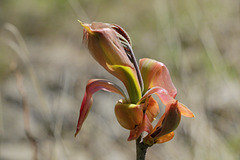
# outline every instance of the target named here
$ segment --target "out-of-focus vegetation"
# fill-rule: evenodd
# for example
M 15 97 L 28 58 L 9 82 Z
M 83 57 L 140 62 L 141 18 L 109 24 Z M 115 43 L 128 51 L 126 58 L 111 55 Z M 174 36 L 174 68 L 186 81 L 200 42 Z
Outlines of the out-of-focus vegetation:
M 196 117 L 192 119 L 182 118 L 182 122 L 176 131 L 175 138 L 169 142 L 149 148 L 147 155 L 148 159 L 201 160 L 236 160 L 240 158 L 240 98 L 240 62 L 240 2 L 236 0 L 227 1 L 223 0 L 152 0 L 148 1 L 86 0 L 0 0 L 0 159 L 8 160 L 19 159 L 32 159 L 34 155 L 34 146 L 27 137 L 24 127 L 24 116 L 22 98 L 26 99 L 29 109 L 30 121 L 30 133 L 37 142 L 37 159 L 82 159 L 86 160 L 97 159 L 101 160 L 114 159 L 119 160 L 135 158 L 135 143 L 126 141 L 128 134 L 117 122 L 114 113 L 115 101 L 121 98 L 116 95 L 103 92 L 96 94 L 92 109 L 78 137 L 73 137 L 77 121 L 80 104 L 84 93 L 87 80 L 91 78 L 106 78 L 121 84 L 96 63 L 81 44 L 82 36 L 82 29 L 76 19 L 80 19 L 85 22 L 98 21 L 118 24 L 127 30 L 133 42 L 133 48 L 137 58 L 149 57 L 165 63 L 168 67 L 178 90 L 178 99 L 185 104 L 194 112 Z M 21 94 L 17 86 L 19 73 L 22 77 L 22 83 L 26 98 Z M 23 38 L 18 34 L 16 27 Z

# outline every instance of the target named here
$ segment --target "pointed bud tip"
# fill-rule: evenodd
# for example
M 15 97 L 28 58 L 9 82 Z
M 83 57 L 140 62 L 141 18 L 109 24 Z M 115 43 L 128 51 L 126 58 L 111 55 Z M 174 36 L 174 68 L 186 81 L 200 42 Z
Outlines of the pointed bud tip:
M 82 26 L 83 22 L 79 20 L 77 20 Z
M 90 27 L 90 24 L 85 23 L 79 20 L 78 21 L 81 25 L 83 27 L 87 30 L 88 33 L 93 34 L 94 34 Z

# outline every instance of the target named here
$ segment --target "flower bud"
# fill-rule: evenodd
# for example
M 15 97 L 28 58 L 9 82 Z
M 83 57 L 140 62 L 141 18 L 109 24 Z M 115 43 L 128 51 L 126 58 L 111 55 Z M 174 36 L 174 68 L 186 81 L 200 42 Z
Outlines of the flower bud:
M 125 39 L 124 43 L 130 45 L 130 40 L 126 33 L 121 30 L 117 29 L 117 25 L 107 24 L 109 23 L 93 22 L 92 24 L 88 24 L 80 22 L 84 28 L 83 33 L 83 41 L 87 46 L 91 54 L 98 63 L 102 66 L 110 73 L 119 79 L 123 82 L 128 92 L 130 97 L 131 103 L 137 103 L 141 96 L 141 90 L 136 69 L 132 61 L 129 59 L 128 54 L 124 48 L 123 44 L 121 42 Z

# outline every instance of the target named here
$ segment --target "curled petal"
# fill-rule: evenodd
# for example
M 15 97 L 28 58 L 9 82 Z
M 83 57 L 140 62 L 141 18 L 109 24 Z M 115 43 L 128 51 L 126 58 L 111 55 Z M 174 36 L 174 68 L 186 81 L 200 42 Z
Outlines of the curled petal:
M 157 94 L 157 95 L 164 105 L 171 104 L 169 103 L 174 103 L 176 100 L 172 97 L 169 95 L 168 94 L 166 90 L 160 87 L 154 87 L 150 89 L 149 89 L 140 100 L 139 103 L 140 103 L 145 100 L 145 99 L 153 94 Z M 194 117 L 194 115 L 190 109 L 189 109 L 183 104 L 179 102 L 178 101 L 177 106 L 178 108 L 181 113 L 181 115 L 185 116 L 186 117 Z
M 100 90 L 108 91 L 109 92 L 113 92 L 122 95 L 125 99 L 126 97 L 123 91 L 118 86 L 111 82 L 107 80 L 97 79 L 91 79 L 93 80 L 89 80 L 87 85 L 86 88 L 86 92 L 85 92 L 83 100 L 81 105 L 79 117 L 76 131 L 75 136 L 77 135 L 80 130 L 83 123 L 87 116 L 93 101 L 92 96 L 94 93 Z
M 168 93 L 168 94 L 174 98 L 176 97 L 177 91 L 171 79 L 170 74 L 166 66 L 162 63 L 151 59 L 145 58 L 141 59 L 140 60 L 139 67 L 143 78 L 144 84 L 144 94 L 149 88 L 156 87 L 161 87 L 165 89 Z
M 180 122 L 181 118 L 181 114 L 177 106 L 178 101 L 177 101 L 174 103 L 168 104 L 166 107 L 165 113 L 163 115 L 160 119 L 159 121 L 152 131 L 144 138 L 143 142 L 146 144 L 150 145 L 150 146 L 156 143 L 162 143 L 172 139 L 174 135 L 173 131 L 177 128 Z
M 181 114 L 179 110 L 177 105 L 178 101 L 177 101 L 174 103 L 169 104 L 166 106 L 166 110 L 164 114 L 160 119 L 156 126 L 155 127 L 152 131 L 150 136 L 154 138 L 154 139 L 158 139 L 158 138 L 175 130 L 178 126 L 180 122 L 181 118 Z
M 146 131 L 146 132 L 150 133 L 153 127 L 152 127 L 151 123 L 148 118 L 146 114 L 144 114 L 143 122 L 142 124 L 138 126 L 134 129 L 130 131 L 130 134 L 128 138 L 128 141 L 134 140 L 138 138 L 142 133 L 142 132 Z
M 140 100 L 139 103 L 140 103 L 153 94 L 157 94 L 159 98 L 162 102 L 165 106 L 166 105 L 171 102 L 175 101 L 175 99 L 168 94 L 167 90 L 163 89 L 165 88 L 159 87 L 154 87 L 150 89 L 149 89 Z

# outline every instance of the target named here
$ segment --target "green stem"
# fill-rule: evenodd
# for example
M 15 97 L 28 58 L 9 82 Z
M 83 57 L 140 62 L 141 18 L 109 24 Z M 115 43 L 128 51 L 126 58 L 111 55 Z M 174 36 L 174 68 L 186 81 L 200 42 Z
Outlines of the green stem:
M 136 151 L 137 155 L 136 156 L 136 160 L 145 160 L 147 150 L 148 146 L 149 145 L 145 145 L 145 144 L 141 142 L 140 144 L 141 139 L 141 135 L 136 141 Z

